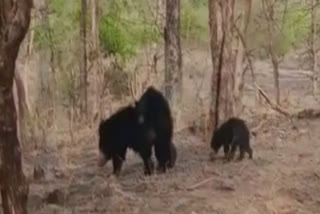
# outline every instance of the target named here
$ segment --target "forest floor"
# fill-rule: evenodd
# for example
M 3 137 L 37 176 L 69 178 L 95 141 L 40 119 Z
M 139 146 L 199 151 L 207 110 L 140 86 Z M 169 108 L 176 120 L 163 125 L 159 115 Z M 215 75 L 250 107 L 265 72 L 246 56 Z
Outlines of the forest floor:
M 259 134 L 252 143 L 254 154 L 254 160 L 245 159 L 241 162 L 224 163 L 221 159 L 210 163 L 208 144 L 203 142 L 196 138 L 182 133 L 177 135 L 178 158 L 175 168 L 166 174 L 144 177 L 142 171 L 143 165 L 140 159 L 132 153 L 128 154 L 128 159 L 124 165 L 122 173 L 118 179 L 110 175 L 112 169 L 110 163 L 103 169 L 97 167 L 97 159 L 96 144 L 87 139 L 80 144 L 67 148 L 64 155 L 68 156 L 68 164 L 60 168 L 53 160 L 57 159 L 58 154 L 51 153 L 51 161 L 48 154 L 39 155 L 37 160 L 46 166 L 46 180 L 42 182 L 32 182 L 30 190 L 29 207 L 32 213 L 46 214 L 57 213 L 156 213 L 184 213 L 194 214 L 199 213 L 236 214 L 242 213 L 247 214 L 312 214 L 318 213 L 320 209 L 320 143 L 320 121 L 298 121 L 294 124 L 290 121 L 283 118 L 272 118 L 260 129 Z M 52 205 L 43 201 L 48 192 L 53 192 L 58 190 Z
M 174 141 L 178 150 L 178 158 L 175 167 L 166 174 L 156 175 L 145 177 L 142 172 L 143 164 L 139 157 L 132 152 L 129 152 L 120 177 L 116 178 L 110 175 L 113 170 L 110 161 L 103 169 L 97 166 L 98 155 L 96 131 L 89 130 L 81 130 L 74 134 L 80 139 L 72 143 L 66 138 L 61 140 L 56 148 L 34 151 L 25 156 L 25 166 L 28 177 L 32 177 L 34 165 L 41 165 L 45 171 L 45 178 L 40 181 L 31 180 L 29 200 L 29 213 L 38 214 L 100 213 L 153 214 L 167 213 L 182 214 L 310 214 L 319 213 L 320 207 L 320 119 L 312 119 L 291 120 L 274 112 L 262 113 L 253 109 L 254 112 L 243 117 L 257 124 L 263 123 L 257 132 L 257 136 L 252 138 L 253 160 L 246 158 L 240 162 L 223 163 L 222 159 L 214 162 L 209 161 L 209 144 L 185 131 L 175 134 Z M 303 107 L 315 107 L 310 95 L 310 80 L 303 76 L 300 72 L 282 68 L 280 72 L 282 91 L 290 93 L 290 107 L 297 103 Z M 257 66 L 259 70 L 258 80 L 266 91 L 273 89 L 272 74 L 269 63 L 261 63 Z M 246 81 L 251 82 L 249 75 Z M 224 153 L 220 152 L 221 158 Z

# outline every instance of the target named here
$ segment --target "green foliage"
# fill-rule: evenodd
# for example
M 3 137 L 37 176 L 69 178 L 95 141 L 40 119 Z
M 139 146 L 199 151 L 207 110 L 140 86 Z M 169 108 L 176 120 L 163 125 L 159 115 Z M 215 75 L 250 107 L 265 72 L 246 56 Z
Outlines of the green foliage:
M 78 19 L 80 11 L 80 5 L 78 1 L 51 0 L 49 4 L 48 16 L 47 21 L 43 16 L 42 20 L 43 20 L 41 24 L 35 27 L 35 35 L 34 40 L 37 48 L 46 48 L 52 46 L 56 48 L 65 48 L 65 45 L 73 41 L 75 36 L 78 34 Z
M 276 48 L 278 56 L 279 55 L 283 55 L 287 53 L 298 44 L 299 44 L 307 39 L 310 27 L 310 17 L 311 19 L 310 13 L 307 9 L 305 5 L 294 5 L 293 7 L 289 8 L 289 10 L 285 14 L 284 21 L 282 25 L 282 31 L 280 35 L 275 44 L 277 48 Z
M 157 32 L 157 27 L 151 23 L 146 21 L 153 19 L 143 10 L 147 9 L 141 6 L 147 4 L 141 4 L 142 1 L 137 1 L 131 0 L 126 1 L 116 0 L 112 0 L 109 5 L 107 12 L 103 15 L 100 21 L 99 30 L 99 35 L 102 47 L 107 53 L 112 54 L 121 58 L 125 60 L 130 58 L 134 56 L 141 47 L 152 42 L 157 42 L 161 35 Z
M 253 49 L 260 53 L 261 55 L 266 56 L 267 49 L 270 41 L 269 39 L 273 39 L 273 48 L 275 52 L 278 56 L 282 56 L 286 54 L 296 47 L 300 44 L 306 41 L 310 29 L 310 12 L 306 4 L 301 3 L 297 4 L 289 1 L 286 9 L 283 1 L 274 6 L 275 11 L 274 18 L 274 23 L 271 24 L 272 30 L 272 34 L 270 38 L 268 31 L 268 24 L 264 14 L 265 14 L 261 5 L 254 5 L 257 7 L 253 8 L 252 21 L 248 29 L 247 43 L 250 49 Z
M 188 39 L 192 39 L 198 41 L 208 41 L 209 39 L 208 15 L 208 8 L 207 1 L 203 1 L 201 0 L 197 1 L 193 0 L 193 1 L 186 0 L 181 2 L 181 34 L 182 38 Z

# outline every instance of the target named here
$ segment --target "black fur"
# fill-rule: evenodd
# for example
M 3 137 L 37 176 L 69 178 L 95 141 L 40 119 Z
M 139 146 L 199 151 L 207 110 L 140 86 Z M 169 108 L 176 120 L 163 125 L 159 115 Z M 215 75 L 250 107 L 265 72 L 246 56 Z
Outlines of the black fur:
M 136 111 L 135 107 L 130 106 L 126 106 L 115 113 L 107 119 L 101 122 L 99 128 L 99 148 L 105 159 L 103 163 L 103 160 L 100 165 L 103 165 L 112 158 L 113 166 L 113 173 L 118 176 L 121 170 L 122 164 L 125 159 L 126 155 L 127 148 L 130 148 L 140 155 L 143 160 L 145 169 L 145 174 L 149 175 L 153 172 L 154 165 L 151 159 L 152 151 L 152 140 L 154 135 L 151 131 L 148 133 L 144 132 L 143 127 L 138 124 L 138 115 Z
M 248 128 L 244 120 L 237 118 L 233 117 L 221 125 L 213 134 L 211 142 L 211 147 L 216 155 L 221 147 L 223 145 L 226 159 L 232 160 L 235 154 L 237 147 L 239 147 L 240 151 L 240 155 L 238 160 L 242 160 L 244 157 L 246 151 L 249 155 L 249 158 L 252 159 L 252 154 L 253 154 L 252 150 L 250 146 L 250 133 Z
M 165 172 L 167 167 L 173 167 L 175 162 L 176 156 L 176 150 L 175 146 L 171 143 L 173 134 L 173 122 L 169 105 L 163 94 L 151 86 L 145 92 L 141 97 L 139 101 L 136 102 L 136 108 L 140 115 L 138 120 L 140 124 L 143 124 L 146 128 L 155 132 L 155 137 L 154 135 L 153 141 L 155 153 L 158 163 L 158 168 L 160 172 Z

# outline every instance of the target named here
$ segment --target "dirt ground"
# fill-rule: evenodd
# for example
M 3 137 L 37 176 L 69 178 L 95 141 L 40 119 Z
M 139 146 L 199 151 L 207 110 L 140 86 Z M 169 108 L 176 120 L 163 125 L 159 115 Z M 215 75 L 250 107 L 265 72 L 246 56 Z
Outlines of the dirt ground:
M 120 177 L 116 178 L 111 175 L 112 167 L 110 161 L 103 169 L 97 166 L 98 153 L 97 148 L 97 138 L 95 129 L 79 130 L 77 134 L 81 140 L 71 143 L 68 138 L 58 140 L 57 146 L 25 153 L 25 164 L 26 172 L 31 181 L 30 187 L 29 206 L 30 213 L 39 214 L 99 213 L 154 214 L 166 213 L 183 214 L 319 214 L 320 206 L 320 120 L 291 120 L 272 111 L 257 111 L 252 103 L 251 77 L 247 71 L 246 81 L 249 83 L 245 93 L 244 103 L 248 110 L 243 117 L 247 119 L 250 127 L 262 124 L 257 133 L 257 137 L 252 137 L 253 160 L 245 159 L 241 162 L 235 161 L 226 164 L 221 160 L 209 162 L 209 143 L 185 131 L 175 134 L 174 140 L 178 150 L 178 158 L 175 167 L 166 174 L 145 177 L 142 172 L 143 164 L 139 157 L 132 152 L 129 152 Z M 313 100 L 310 94 L 310 81 L 297 70 L 281 68 L 281 82 L 283 97 L 291 96 L 286 107 L 295 109 L 318 105 Z M 262 87 L 270 94 L 273 89 L 271 66 L 266 62 L 257 62 L 256 67 L 259 72 L 257 78 Z M 32 179 L 34 166 L 40 165 L 44 170 L 46 176 L 39 181 Z M 189 79 L 185 85 L 192 85 L 194 80 Z M 221 158 L 224 153 L 220 152 Z
M 194 214 L 199 213 L 235 214 L 242 213 L 273 214 L 278 213 L 284 214 L 295 213 L 299 214 L 318 213 L 320 208 L 320 160 L 319 156 L 320 146 L 318 142 L 320 138 L 319 121 L 298 121 L 292 122 L 279 117 L 268 120 L 252 143 L 254 154 L 254 160 L 245 159 L 241 162 L 224 163 L 221 159 L 214 162 L 208 162 L 208 145 L 194 137 L 182 133 L 175 136 L 179 154 L 176 167 L 167 174 L 144 177 L 142 171 L 143 165 L 139 158 L 132 153 L 128 153 L 128 159 L 123 168 L 121 177 L 117 179 L 110 175 L 112 169 L 110 163 L 103 169 L 97 167 L 96 145 L 88 140 L 76 146 L 81 149 L 75 150 L 72 146 L 66 149 L 69 165 L 59 168 L 59 164 L 55 163 L 48 159 L 48 154 L 42 154 L 46 160 L 45 166 L 47 172 L 45 181 L 31 183 L 29 206 L 31 213 L 47 214 L 54 213 L 186 213 Z M 48 193 L 58 189 L 59 193 L 55 204 L 50 204 L 42 201 Z M 44 159 L 38 156 L 39 161 Z M 51 152 L 52 156 L 58 155 Z

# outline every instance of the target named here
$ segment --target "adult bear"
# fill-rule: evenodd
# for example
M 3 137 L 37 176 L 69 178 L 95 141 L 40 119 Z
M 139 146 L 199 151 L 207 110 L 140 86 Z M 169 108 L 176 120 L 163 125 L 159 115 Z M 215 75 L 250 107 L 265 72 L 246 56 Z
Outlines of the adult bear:
M 144 133 L 153 133 L 153 136 L 149 134 L 149 140 L 151 139 L 154 146 L 155 155 L 157 159 L 158 163 L 158 170 L 165 173 L 167 168 L 171 168 L 174 166 L 177 154 L 176 149 L 172 142 L 173 130 L 173 122 L 169 105 L 168 101 L 165 98 L 160 91 L 156 90 L 154 87 L 150 86 L 136 103 L 136 109 L 139 114 L 138 123 L 148 130 Z
M 113 167 L 113 173 L 117 176 L 120 174 L 121 168 L 126 156 L 127 149 L 129 148 L 134 150 L 134 152 L 138 153 L 143 160 L 145 174 L 148 175 L 152 174 L 153 169 L 154 165 L 151 158 L 153 145 L 151 141 L 153 138 L 154 134 L 151 133 L 152 129 L 148 134 L 145 130 L 142 125 L 138 123 L 138 116 L 136 109 L 130 105 L 122 108 L 105 120 L 102 120 L 99 126 L 99 149 L 102 156 L 99 161 L 99 167 L 105 165 L 108 161 L 112 159 Z

